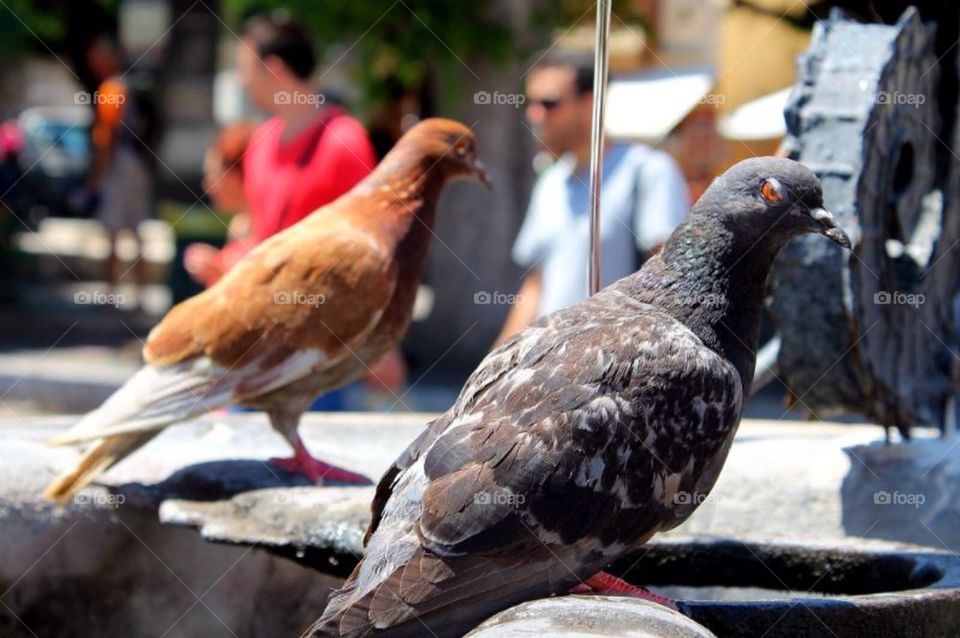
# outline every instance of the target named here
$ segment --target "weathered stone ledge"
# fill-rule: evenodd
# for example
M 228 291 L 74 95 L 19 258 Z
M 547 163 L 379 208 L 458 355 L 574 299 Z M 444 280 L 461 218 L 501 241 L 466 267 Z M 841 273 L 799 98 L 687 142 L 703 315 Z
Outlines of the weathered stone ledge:
M 0 634 L 14 636 L 58 632 L 60 636 L 155 635 L 157 626 L 175 624 L 181 635 L 294 635 L 320 612 L 328 592 L 358 561 L 373 488 L 315 487 L 265 464 L 266 459 L 290 452 L 261 414 L 223 414 L 171 428 L 108 473 L 64 510 L 39 500 L 44 484 L 78 455 L 75 450 L 49 448 L 44 441 L 73 424 L 74 417 L 37 418 L 0 423 L 0 591 L 9 589 L 0 612 Z M 687 536 L 766 543 L 789 541 L 849 548 L 866 544 L 860 538 L 892 540 L 957 551 L 960 541 L 960 446 L 954 441 L 922 437 L 907 445 L 884 446 L 881 429 L 869 426 L 789 423 L 745 421 L 716 488 L 690 520 L 656 546 Z M 375 480 L 432 415 L 310 414 L 301 428 L 309 447 L 324 459 L 363 473 Z M 62 619 L 89 616 L 97 621 L 63 630 Z M 624 604 L 622 619 L 627 621 L 635 611 L 632 601 Z M 523 627 L 529 618 L 525 612 L 509 616 Z M 937 601 L 948 614 L 956 601 Z M 237 606 L 236 600 L 265 601 Z M 296 602 L 283 597 L 296 590 Z

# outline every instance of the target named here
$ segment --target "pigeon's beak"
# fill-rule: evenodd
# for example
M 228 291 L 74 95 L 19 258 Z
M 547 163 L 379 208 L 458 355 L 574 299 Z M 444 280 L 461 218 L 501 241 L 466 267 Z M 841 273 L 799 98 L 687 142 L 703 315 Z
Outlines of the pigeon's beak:
M 478 158 L 473 158 L 469 163 L 470 169 L 473 176 L 481 183 L 489 189 L 493 188 L 492 180 L 490 178 L 483 163 Z
M 836 224 L 836 220 L 830 212 L 821 207 L 817 207 L 809 211 L 809 215 L 813 219 L 817 226 L 817 231 L 839 245 L 847 249 L 851 249 L 852 244 L 846 233 Z

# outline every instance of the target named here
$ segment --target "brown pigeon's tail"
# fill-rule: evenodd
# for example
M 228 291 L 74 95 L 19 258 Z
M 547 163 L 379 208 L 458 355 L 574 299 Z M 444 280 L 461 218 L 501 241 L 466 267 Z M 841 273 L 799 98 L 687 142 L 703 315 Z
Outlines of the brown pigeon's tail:
M 53 480 L 45 490 L 44 496 L 63 505 L 75 494 L 84 488 L 99 475 L 152 438 L 157 432 L 150 432 L 139 435 L 121 435 L 108 437 L 96 440 L 84 453 L 76 464 Z
M 197 416 L 215 408 L 229 404 L 235 386 L 243 377 L 222 372 L 216 365 L 202 359 L 163 368 L 144 366 L 97 409 L 87 414 L 74 426 L 51 441 L 52 445 L 89 445 L 79 461 L 70 469 L 54 480 L 44 493 L 46 497 L 63 503 L 103 472 L 151 439 L 169 425 Z

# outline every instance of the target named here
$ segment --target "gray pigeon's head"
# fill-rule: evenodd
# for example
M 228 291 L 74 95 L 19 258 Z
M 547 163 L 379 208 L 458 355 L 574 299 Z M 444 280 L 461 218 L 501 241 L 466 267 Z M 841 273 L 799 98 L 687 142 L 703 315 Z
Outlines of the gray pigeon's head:
M 789 238 L 804 233 L 820 233 L 845 248 L 851 248 L 850 239 L 837 225 L 832 215 L 823 208 L 823 197 L 820 181 L 812 171 L 801 163 L 783 158 L 764 157 L 748 159 L 737 163 L 714 181 L 698 203 L 698 208 L 723 217 L 723 221 L 735 230 Z

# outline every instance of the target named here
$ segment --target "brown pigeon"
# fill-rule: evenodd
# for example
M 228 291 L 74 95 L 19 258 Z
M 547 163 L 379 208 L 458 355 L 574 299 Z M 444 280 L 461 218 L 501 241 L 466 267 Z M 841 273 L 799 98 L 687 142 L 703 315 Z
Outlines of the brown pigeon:
M 803 165 L 786 159 L 766 158 L 742 161 L 716 180 L 658 254 L 636 272 L 580 303 L 542 318 L 492 352 L 469 378 L 453 408 L 429 425 L 382 477 L 374 499 L 365 556 L 304 637 L 460 636 L 494 613 L 523 601 L 570 591 L 623 592 L 637 589 L 601 571 L 655 534 L 682 523 L 710 491 L 729 451 L 753 377 L 766 278 L 780 249 L 795 235 L 818 232 L 849 249 L 849 240 L 823 207 L 820 181 Z
M 454 178 L 471 176 L 488 181 L 476 154 L 474 134 L 460 122 L 431 118 L 414 126 L 366 179 L 345 195 L 258 246 L 214 286 L 174 307 L 151 332 L 143 351 L 145 366 L 95 411 L 88 414 L 68 432 L 54 440 L 55 444 L 91 443 L 75 465 L 52 482 L 45 496 L 62 502 L 168 426 L 224 406 L 237 405 L 266 410 L 272 424 L 292 446 L 295 454 L 283 466 L 303 473 L 313 480 L 366 481 L 363 477 L 316 460 L 308 453 L 297 432 L 300 417 L 319 394 L 352 382 L 399 342 L 409 325 L 413 303 L 430 242 L 438 198 L 443 187 Z

